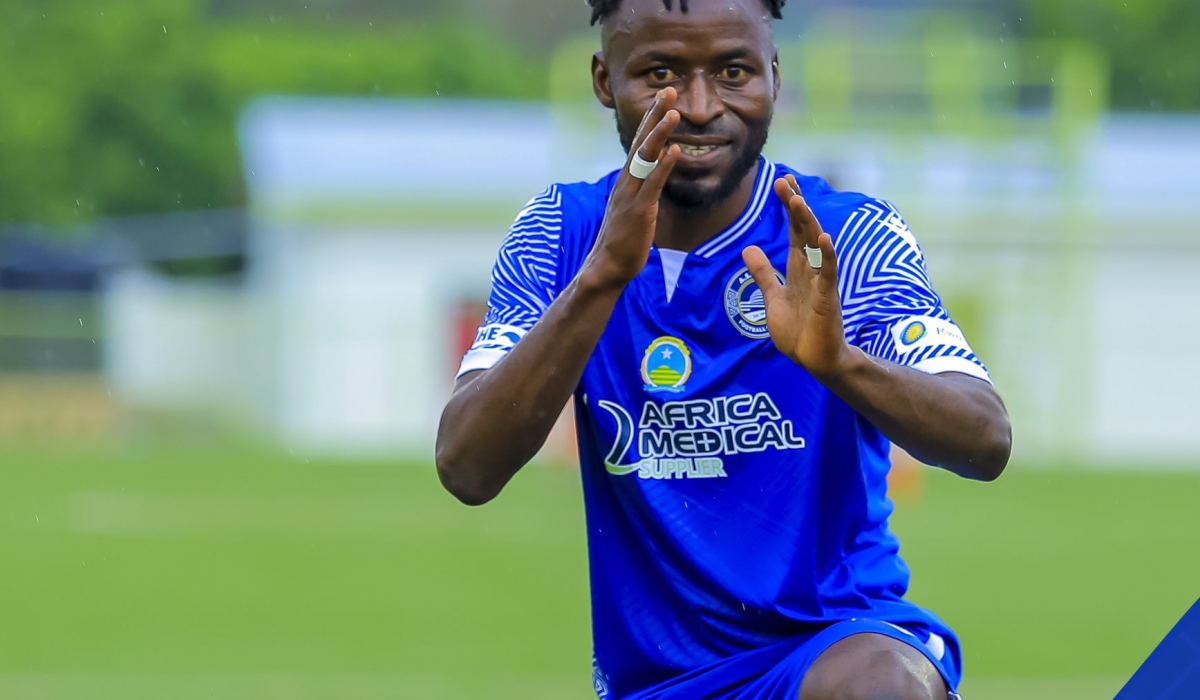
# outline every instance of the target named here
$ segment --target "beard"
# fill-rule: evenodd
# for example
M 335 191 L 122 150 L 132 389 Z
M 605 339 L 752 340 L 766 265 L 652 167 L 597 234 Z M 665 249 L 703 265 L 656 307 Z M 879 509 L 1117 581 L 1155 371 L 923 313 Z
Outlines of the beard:
M 744 144 L 728 171 L 714 185 L 706 186 L 677 172 L 672 173 L 663 189 L 663 197 L 679 208 L 690 210 L 701 210 L 715 207 L 730 197 L 738 188 L 750 171 L 756 167 L 767 141 L 771 118 L 746 121 L 747 136 Z M 627 154 L 631 149 L 637 126 L 630 129 L 625 127 L 618 115 L 616 120 L 620 141 Z M 708 129 L 692 127 L 685 121 L 681 121 L 675 130 L 674 135 L 701 136 L 712 132 Z

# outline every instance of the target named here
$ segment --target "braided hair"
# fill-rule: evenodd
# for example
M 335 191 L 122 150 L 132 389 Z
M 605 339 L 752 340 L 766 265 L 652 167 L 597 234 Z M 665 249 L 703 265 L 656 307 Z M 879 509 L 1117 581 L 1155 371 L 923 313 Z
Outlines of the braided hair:
M 621 0 L 586 0 L 587 5 L 592 8 L 591 25 L 602 23 L 619 9 Z M 782 19 L 782 9 L 788 0 L 761 0 L 775 19 Z M 689 0 L 679 0 L 681 12 L 687 13 Z M 666 10 L 672 10 L 673 0 L 663 0 Z

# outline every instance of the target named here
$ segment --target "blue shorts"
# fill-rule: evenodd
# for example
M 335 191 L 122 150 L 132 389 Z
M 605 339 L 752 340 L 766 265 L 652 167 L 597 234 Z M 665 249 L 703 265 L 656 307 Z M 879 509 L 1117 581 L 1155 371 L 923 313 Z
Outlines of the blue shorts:
M 923 636 L 887 622 L 861 618 L 855 618 L 833 624 L 807 637 L 740 655 L 689 673 L 635 694 L 630 700 L 797 700 L 803 679 L 816 658 L 839 641 L 856 634 L 871 633 L 887 636 L 905 643 L 922 652 L 940 673 L 950 690 L 950 700 L 957 698 L 956 690 L 961 677 L 961 661 L 956 643 L 938 634 L 925 632 Z

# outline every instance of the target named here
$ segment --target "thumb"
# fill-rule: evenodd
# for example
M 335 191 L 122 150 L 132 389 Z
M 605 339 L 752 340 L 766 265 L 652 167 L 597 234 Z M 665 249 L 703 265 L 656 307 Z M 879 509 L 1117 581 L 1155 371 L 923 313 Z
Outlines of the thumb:
M 757 246 L 749 246 L 743 250 L 743 260 L 758 285 L 764 296 L 764 300 L 770 300 L 782 291 L 783 286 L 780 282 L 776 271 L 771 264 L 765 253 Z

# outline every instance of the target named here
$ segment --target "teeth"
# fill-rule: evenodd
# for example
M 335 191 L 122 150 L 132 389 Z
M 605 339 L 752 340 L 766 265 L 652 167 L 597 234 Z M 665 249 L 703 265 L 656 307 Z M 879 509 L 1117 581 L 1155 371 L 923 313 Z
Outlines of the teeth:
M 681 153 L 691 156 L 702 156 L 714 150 L 715 146 L 693 146 L 680 144 Z

